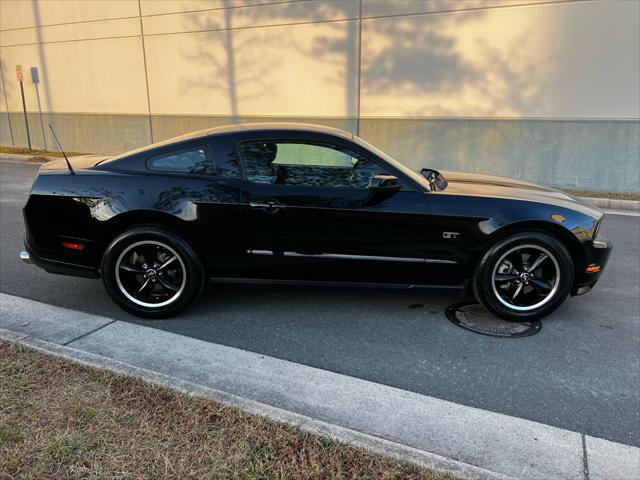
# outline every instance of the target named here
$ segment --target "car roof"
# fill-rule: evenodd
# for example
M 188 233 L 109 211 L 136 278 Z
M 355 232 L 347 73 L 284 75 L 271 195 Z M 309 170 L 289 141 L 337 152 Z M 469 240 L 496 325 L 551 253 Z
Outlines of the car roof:
M 321 125 L 304 123 L 288 122 L 264 122 L 262 123 L 248 123 L 222 126 L 209 129 L 201 130 L 200 133 L 206 132 L 207 135 L 213 135 L 229 133 L 259 131 L 294 131 L 323 133 L 341 136 L 349 139 L 353 139 L 353 134 L 337 128 Z
M 264 131 L 280 132 L 309 132 L 322 133 L 342 137 L 350 140 L 354 140 L 354 135 L 341 129 L 321 125 L 291 122 L 263 122 L 261 123 L 248 123 L 227 125 L 199 130 L 191 132 L 138 148 L 106 159 L 98 163 L 107 163 L 160 147 L 167 146 L 172 144 L 189 140 L 211 136 L 244 132 L 245 133 Z

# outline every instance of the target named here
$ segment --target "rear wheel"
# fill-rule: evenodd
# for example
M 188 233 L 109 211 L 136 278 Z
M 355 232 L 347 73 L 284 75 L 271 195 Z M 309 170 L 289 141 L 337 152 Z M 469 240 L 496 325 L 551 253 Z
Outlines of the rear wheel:
M 103 256 L 102 275 L 105 288 L 114 301 L 125 310 L 135 315 L 146 318 L 165 318 L 175 315 L 189 306 L 201 292 L 204 284 L 204 270 L 198 256 L 189 243 L 176 233 L 156 227 L 138 227 L 123 233 L 111 242 Z
M 487 251 L 477 266 L 473 279 L 473 291 L 478 301 L 490 311 L 505 320 L 525 322 L 546 316 L 559 307 L 568 296 L 573 280 L 573 263 L 569 253 L 562 243 L 548 234 L 537 232 L 523 232 L 511 236 L 498 242 Z

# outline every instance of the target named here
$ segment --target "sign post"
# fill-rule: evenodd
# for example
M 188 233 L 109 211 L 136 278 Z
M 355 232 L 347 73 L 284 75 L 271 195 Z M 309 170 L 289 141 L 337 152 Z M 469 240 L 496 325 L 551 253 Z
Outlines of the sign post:
M 38 84 L 40 83 L 38 68 L 36 67 L 31 67 L 31 73 L 32 81 L 35 86 L 39 113 L 40 119 L 44 150 L 47 150 L 47 143 L 42 110 Z
M 22 65 L 16 65 L 16 73 L 17 79 L 20 85 L 21 94 L 24 116 L 25 124 L 28 143 L 29 151 L 32 151 L 32 147 L 31 143 L 28 119 L 25 100 L 23 83 L 24 79 Z

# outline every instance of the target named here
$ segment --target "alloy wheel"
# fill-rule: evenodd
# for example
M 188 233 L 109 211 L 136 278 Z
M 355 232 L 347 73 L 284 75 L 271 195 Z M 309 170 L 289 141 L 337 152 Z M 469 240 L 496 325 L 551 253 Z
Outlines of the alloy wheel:
M 157 308 L 166 306 L 177 300 L 185 289 L 186 281 L 186 271 L 184 263 L 179 254 L 172 248 L 164 243 L 153 240 L 147 240 L 134 243 L 125 248 L 118 258 L 115 267 L 116 282 L 121 293 L 131 301 L 141 306 L 149 308 Z
M 529 311 L 534 310 L 546 304 L 555 296 L 560 284 L 560 268 L 557 260 L 553 254 L 545 248 L 534 244 L 527 244 L 513 247 L 501 256 L 494 266 L 492 274 L 492 288 L 497 299 L 508 308 L 518 311 Z

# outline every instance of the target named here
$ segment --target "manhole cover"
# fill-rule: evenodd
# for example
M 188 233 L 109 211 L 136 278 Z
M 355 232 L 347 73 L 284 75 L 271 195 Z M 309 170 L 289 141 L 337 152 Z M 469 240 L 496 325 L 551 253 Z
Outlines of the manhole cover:
M 472 302 L 464 302 L 449 306 L 446 310 L 446 315 L 451 322 L 461 328 L 477 333 L 490 336 L 515 338 L 533 335 L 539 332 L 541 328 L 541 323 L 538 319 L 531 322 L 522 323 L 516 322 L 509 322 L 501 319 L 486 311 L 480 304 Z

